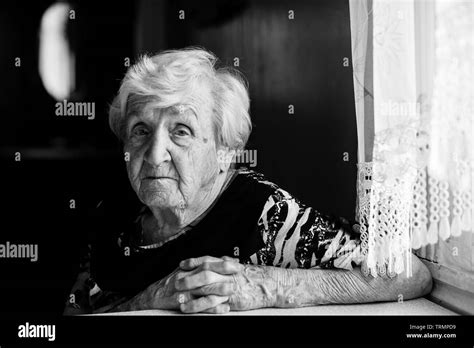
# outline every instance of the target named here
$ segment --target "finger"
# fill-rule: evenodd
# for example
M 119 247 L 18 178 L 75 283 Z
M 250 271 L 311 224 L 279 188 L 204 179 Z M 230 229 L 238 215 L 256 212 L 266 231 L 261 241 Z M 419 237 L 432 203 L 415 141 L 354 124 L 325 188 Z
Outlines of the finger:
M 222 259 L 210 256 L 204 256 L 202 257 L 195 258 L 191 258 L 181 261 L 180 264 L 180 268 L 184 270 L 191 270 L 201 265 L 202 263 L 207 262 L 218 262 L 222 261 Z
M 230 307 L 229 304 L 225 303 L 221 304 L 220 304 L 215 307 L 202 311 L 205 313 L 216 314 L 224 314 L 229 312 L 230 311 Z
M 235 262 L 240 263 L 240 259 L 239 258 L 235 258 L 227 256 L 223 256 L 222 259 L 225 261 L 231 261 Z
M 204 262 L 190 274 L 195 274 L 199 272 L 206 271 L 212 271 L 224 275 L 228 275 L 237 273 L 242 270 L 242 264 L 232 261 L 223 261 L 219 262 Z
M 209 284 L 223 282 L 229 282 L 230 280 L 229 276 L 219 274 L 212 271 L 207 270 L 194 274 L 192 274 L 181 279 L 178 279 L 175 284 L 175 288 L 179 291 L 183 291 L 195 289 Z
M 188 302 L 194 299 L 195 297 L 189 292 L 176 292 L 172 294 L 163 299 L 159 297 L 155 297 L 155 304 L 153 308 L 162 309 L 175 309 L 179 308 L 180 304 Z
M 232 295 L 234 291 L 233 284 L 234 283 L 230 283 L 226 282 L 227 283 L 215 283 L 203 286 L 199 288 L 190 291 L 191 295 L 195 297 L 213 295 L 228 296 Z
M 175 300 L 175 304 L 179 305 L 190 301 L 194 299 L 195 297 L 189 292 L 178 292 L 173 295 L 173 296 Z
M 165 285 L 167 285 L 170 283 L 175 283 L 177 279 L 180 279 L 192 273 L 188 271 L 183 271 L 179 268 L 177 268 L 174 272 L 167 277 L 165 281 Z
M 184 278 L 186 276 L 191 274 L 191 272 L 187 271 L 181 271 L 183 272 L 179 272 L 174 275 L 174 280 L 176 281 L 178 279 Z M 171 281 L 173 278 L 168 279 Z
M 210 309 L 219 305 L 227 301 L 229 297 L 225 296 L 209 295 L 210 296 L 200 297 L 180 305 L 180 310 L 184 313 L 195 313 L 204 311 Z

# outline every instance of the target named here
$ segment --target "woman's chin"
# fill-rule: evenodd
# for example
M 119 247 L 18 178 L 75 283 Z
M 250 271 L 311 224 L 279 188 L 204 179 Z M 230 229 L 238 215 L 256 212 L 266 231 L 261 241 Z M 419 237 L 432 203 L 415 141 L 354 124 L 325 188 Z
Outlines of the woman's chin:
M 180 200 L 169 195 L 163 192 L 148 192 L 140 194 L 140 200 L 146 205 L 150 208 L 166 209 L 177 208 L 180 206 Z

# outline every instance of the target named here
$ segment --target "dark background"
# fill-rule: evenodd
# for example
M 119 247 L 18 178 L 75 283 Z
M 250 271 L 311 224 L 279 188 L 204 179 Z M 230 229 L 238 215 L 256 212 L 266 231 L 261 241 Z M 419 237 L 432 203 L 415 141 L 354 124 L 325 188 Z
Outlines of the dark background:
M 161 1 L 144 0 L 133 2 L 70 2 L 77 17 L 68 23 L 68 34 L 76 59 L 76 89 L 68 100 L 95 102 L 96 120 L 77 117 L 56 117 L 55 101 L 44 88 L 38 72 L 38 34 L 41 17 L 52 1 L 3 3 L 0 15 L 0 104 L 1 126 L 0 149 L 1 173 L 1 198 L 0 243 L 39 243 L 39 261 L 0 259 L 0 313 L 5 314 L 28 312 L 60 313 L 77 273 L 80 247 L 85 244 L 87 233 L 82 226 L 89 209 L 111 191 L 130 193 L 121 150 L 107 124 L 107 109 L 127 68 L 124 64 L 126 57 L 133 62 L 140 53 L 153 53 L 164 49 L 200 45 L 212 51 L 225 63 L 232 64 L 234 57 L 239 57 L 241 70 L 249 80 L 253 131 L 247 148 L 257 150 L 257 170 L 303 201 L 324 212 L 354 218 L 357 146 L 352 73 L 351 67 L 343 66 L 344 57 L 351 57 L 349 10 L 347 0 L 209 1 Z M 178 10 L 185 10 L 186 20 L 178 20 Z M 76 209 L 69 209 L 70 198 L 76 200 Z M 288 10 L 294 10 L 295 20 L 288 20 Z M 15 67 L 15 57 L 21 57 L 22 67 Z M 15 152 L 21 152 L 21 162 L 14 161 Z M 288 104 L 294 105 L 294 114 L 288 114 Z M 342 160 L 345 152 L 349 154 L 349 161 Z

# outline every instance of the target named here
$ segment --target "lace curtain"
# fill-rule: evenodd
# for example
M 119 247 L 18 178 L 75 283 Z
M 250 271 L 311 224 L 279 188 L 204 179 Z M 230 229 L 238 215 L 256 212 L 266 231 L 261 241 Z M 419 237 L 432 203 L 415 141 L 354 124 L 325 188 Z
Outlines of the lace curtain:
M 473 232 L 472 208 L 473 186 L 473 117 L 474 7 L 472 1 L 359 0 L 350 0 L 353 71 L 358 138 L 358 196 L 356 217 L 361 223 L 362 249 L 366 259 L 362 268 L 365 274 L 394 276 L 406 270 L 411 275 L 411 250 L 461 235 L 462 231 Z

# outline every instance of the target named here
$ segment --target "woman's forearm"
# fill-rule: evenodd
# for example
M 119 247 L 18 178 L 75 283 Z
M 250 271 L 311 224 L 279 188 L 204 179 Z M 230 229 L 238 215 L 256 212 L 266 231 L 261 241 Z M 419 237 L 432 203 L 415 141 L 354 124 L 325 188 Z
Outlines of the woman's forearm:
M 109 313 L 118 312 L 135 311 L 153 309 L 160 309 L 162 304 L 160 300 L 161 299 L 161 295 L 158 290 L 150 287 L 138 293 L 138 294 L 133 297 L 123 298 L 123 300 L 111 306 L 101 308 L 93 313 Z
M 231 297 L 231 308 L 235 310 L 243 310 L 267 307 L 276 307 L 285 308 L 309 306 L 322 304 L 351 303 L 362 303 L 388 301 L 405 300 L 425 295 L 431 290 L 431 277 L 429 271 L 414 255 L 413 260 L 413 277 L 407 278 L 403 273 L 391 279 L 379 277 L 366 276 L 362 275 L 358 267 L 352 271 L 325 269 L 287 269 L 265 266 L 246 265 L 244 270 L 236 279 L 236 294 Z
M 142 297 L 142 293 L 141 293 L 136 296 L 130 299 L 131 298 L 124 298 L 123 300 L 119 301 L 116 303 L 99 308 L 95 310 L 94 309 L 94 314 L 101 313 L 107 313 L 122 312 L 138 310 L 143 309 L 140 302 L 137 300 Z

